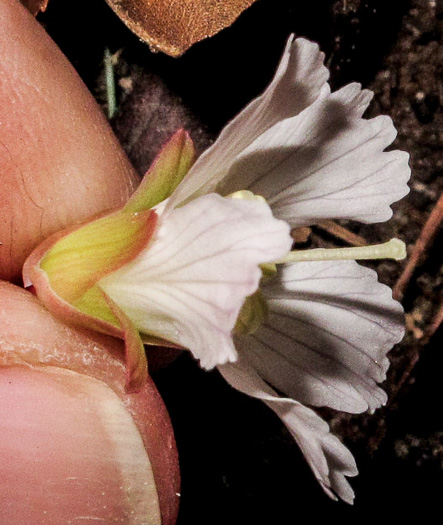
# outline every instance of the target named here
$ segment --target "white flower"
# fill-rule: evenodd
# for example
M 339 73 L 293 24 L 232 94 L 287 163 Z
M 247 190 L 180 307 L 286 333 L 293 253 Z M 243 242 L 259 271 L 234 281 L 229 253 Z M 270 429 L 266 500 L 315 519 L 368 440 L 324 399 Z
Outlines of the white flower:
M 386 286 L 378 283 L 375 273 L 351 261 L 316 261 L 281 264 L 275 276 L 263 279 L 260 296 L 256 294 L 262 276 L 261 265 L 282 260 L 290 249 L 289 228 L 329 218 L 374 222 L 386 220 L 392 215 L 390 204 L 407 194 L 408 155 L 398 151 L 384 152 L 397 135 L 389 117 L 361 118 L 373 95 L 354 83 L 332 94 L 327 83 L 328 74 L 317 46 L 303 39 L 289 40 L 274 80 L 263 95 L 249 104 L 222 132 L 218 140 L 196 162 L 178 186 L 173 176 L 167 180 L 168 192 L 159 181 L 176 171 L 184 174 L 190 162 L 183 137 L 176 139 L 172 154 L 160 159 L 142 188 L 123 212 L 135 214 L 157 205 L 158 225 L 153 226 L 155 212 L 143 217 L 154 233 L 131 261 L 122 261 L 114 247 L 110 248 L 117 262 L 108 273 L 101 265 L 99 278 L 85 281 L 84 289 L 93 284 L 95 288 L 82 297 L 65 288 L 66 275 L 49 276 L 62 263 L 55 257 L 67 252 L 64 247 L 39 260 L 51 284 L 57 282 L 59 296 L 81 311 L 121 327 L 135 341 L 133 327 L 144 336 L 157 337 L 190 350 L 207 369 L 216 366 L 228 382 L 240 391 L 264 401 L 284 422 L 305 455 L 317 479 L 328 494 L 352 503 L 353 493 L 345 477 L 358 473 L 352 455 L 329 431 L 328 425 L 309 407 L 325 406 L 353 413 L 377 409 L 387 398 L 377 384 L 384 380 L 388 366 L 387 353 L 403 336 L 402 310 Z M 111 315 L 97 300 L 97 287 L 113 305 Z M 241 331 L 237 323 L 246 310 L 252 315 Z M 247 199 L 235 199 L 233 193 L 246 190 Z M 289 397 L 281 398 L 271 386 Z M 65 246 L 76 245 L 68 240 Z
M 195 302 L 186 299 L 177 304 L 176 323 L 202 342 L 196 354 L 206 367 L 224 363 L 227 356 L 235 362 L 218 367 L 226 380 L 240 391 L 263 400 L 280 416 L 302 449 L 315 475 L 327 493 L 351 502 L 354 495 L 344 477 L 357 474 L 355 463 L 347 449 L 330 433 L 327 425 L 307 406 L 326 406 L 354 413 L 375 409 L 385 402 L 386 396 L 376 383 L 384 380 L 388 364 L 386 353 L 403 335 L 401 307 L 392 299 L 389 289 L 377 282 L 375 274 L 352 261 L 296 263 L 284 266 L 276 278 L 263 287 L 270 313 L 265 323 L 253 334 L 235 336 L 235 346 L 241 358 L 234 361 L 235 351 L 223 352 L 223 344 L 218 338 L 224 316 L 223 307 L 210 299 L 206 312 L 195 312 Z M 396 136 L 391 120 L 385 116 L 367 120 L 361 118 L 373 95 L 354 83 L 331 95 L 327 82 L 328 74 L 317 46 L 304 40 L 290 40 L 273 82 L 262 96 L 255 100 L 224 129 L 216 143 L 201 156 L 168 201 L 167 208 L 171 209 L 204 194 L 216 191 L 224 195 L 246 189 L 265 197 L 275 216 L 288 222 L 292 227 L 312 223 L 325 218 L 344 218 L 370 222 L 386 220 L 392 215 L 389 205 L 406 194 L 409 176 L 408 155 L 400 151 L 382 152 Z M 142 270 L 157 287 L 162 286 L 145 266 L 134 263 L 134 269 L 125 268 L 109 277 L 104 289 L 144 331 L 150 332 L 156 317 L 139 317 L 133 299 Z M 154 253 L 154 259 L 146 259 L 146 266 L 154 263 L 160 275 L 172 275 L 162 258 L 158 263 Z M 180 285 L 196 291 L 195 281 L 201 274 L 193 269 Z M 167 300 L 181 301 L 176 282 Z M 281 399 L 267 384 L 273 385 L 293 399 Z M 154 311 L 151 291 L 146 296 L 146 311 Z M 170 314 L 173 307 L 164 301 L 159 307 Z M 193 346 L 184 338 L 175 341 L 186 347 Z M 213 315 L 212 308 L 221 308 L 221 316 Z
M 222 132 L 218 140 L 197 161 L 167 203 L 167 208 L 173 208 L 214 190 L 224 196 L 239 190 L 249 190 L 266 198 L 275 217 L 285 220 L 292 227 L 311 224 L 323 219 L 351 219 L 369 223 L 387 220 L 392 214 L 390 205 L 407 194 L 410 173 L 407 154 L 400 151 L 383 152 L 397 136 L 391 119 L 383 116 L 368 120 L 361 118 L 373 95 L 354 83 L 332 94 L 327 83 L 328 74 L 317 46 L 303 39 L 290 39 L 275 77 L 265 93 L 247 106 Z M 268 319 L 254 334 L 234 336 L 239 360 L 218 367 L 228 382 L 240 391 L 262 400 L 280 416 L 303 451 L 316 477 L 328 494 L 352 503 L 353 493 L 345 477 L 357 474 L 354 460 L 348 450 L 329 431 L 328 425 L 307 406 L 325 406 L 353 413 L 373 410 L 385 403 L 387 395 L 376 385 L 385 379 L 388 366 L 387 353 L 403 336 L 402 308 L 392 297 L 390 289 L 377 282 L 376 274 L 352 261 L 298 262 L 282 266 L 276 278 L 262 287 L 269 309 Z M 290 396 L 282 399 L 269 385 Z

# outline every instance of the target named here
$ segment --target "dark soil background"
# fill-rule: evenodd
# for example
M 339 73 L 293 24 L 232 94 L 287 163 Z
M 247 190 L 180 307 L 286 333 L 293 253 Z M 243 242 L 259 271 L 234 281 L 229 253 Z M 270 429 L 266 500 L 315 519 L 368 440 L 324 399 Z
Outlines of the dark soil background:
M 259 0 L 232 25 L 211 39 L 197 44 L 179 60 L 153 53 L 130 33 L 102 0 L 51 0 L 47 12 L 39 17 L 106 111 L 103 58 L 106 47 L 114 54 L 118 104 L 118 110 L 111 123 L 140 174 L 146 170 L 161 144 L 179 126 L 189 129 L 200 151 L 207 147 L 226 122 L 265 87 L 272 76 L 287 37 L 292 32 L 318 42 L 326 54 L 334 89 L 355 80 L 376 92 L 370 115 L 390 114 L 400 132 L 395 146 L 411 153 L 411 194 L 395 206 L 395 216 L 388 224 L 368 226 L 341 224 L 368 242 L 387 240 L 394 235 L 404 239 L 411 251 L 443 190 L 443 40 L 443 4 L 442 0 Z M 174 424 L 182 469 L 182 502 L 178 525 L 257 524 L 289 524 L 326 517 L 349 522 L 363 518 L 387 519 L 390 515 L 400 520 L 415 509 L 423 520 L 442 509 L 443 481 L 443 352 L 441 321 L 442 283 L 442 232 L 440 227 L 422 252 L 408 285 L 403 287 L 408 333 L 403 343 L 390 352 L 392 364 L 386 387 L 391 401 L 373 415 L 353 416 L 325 413 L 335 431 L 341 436 L 356 456 L 361 474 L 351 482 L 357 494 L 354 507 L 330 501 L 318 487 L 302 457 L 278 419 L 261 404 L 231 390 L 216 373 L 205 373 L 186 355 L 154 375 Z M 304 245 L 345 245 L 328 227 L 305 231 Z M 394 287 L 406 263 L 378 263 L 380 279 Z

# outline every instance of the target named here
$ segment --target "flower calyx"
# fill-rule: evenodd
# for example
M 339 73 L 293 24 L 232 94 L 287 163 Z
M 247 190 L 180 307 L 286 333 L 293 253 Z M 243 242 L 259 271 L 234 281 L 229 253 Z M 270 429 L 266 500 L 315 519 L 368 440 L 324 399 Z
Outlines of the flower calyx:
M 142 339 L 136 326 L 100 286 L 100 281 L 134 259 L 147 248 L 155 233 L 158 221 L 158 214 L 153 208 L 171 194 L 187 172 L 194 161 L 194 148 L 190 138 L 186 132 L 179 130 L 164 147 L 134 194 L 123 208 L 95 219 L 85 224 L 62 231 L 48 238 L 33 251 L 25 263 L 23 273 L 25 286 L 33 286 L 38 297 L 55 316 L 69 323 L 125 339 L 127 370 L 126 391 L 138 391 L 145 382 L 147 375 L 147 362 Z

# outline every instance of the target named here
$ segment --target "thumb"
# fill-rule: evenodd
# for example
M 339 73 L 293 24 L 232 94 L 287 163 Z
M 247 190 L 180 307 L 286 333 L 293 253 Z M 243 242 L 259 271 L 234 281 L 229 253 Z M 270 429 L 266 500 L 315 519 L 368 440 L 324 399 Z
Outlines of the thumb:
M 126 394 L 124 390 L 125 378 L 124 350 L 121 342 L 113 338 L 68 327 L 51 316 L 32 294 L 9 283 L 0 282 L 0 410 L 2 414 L 0 428 L 0 522 L 14 524 L 32 523 L 36 525 L 77 522 L 82 517 L 81 523 L 124 523 L 128 525 L 174 525 L 178 507 L 179 477 L 177 454 L 172 429 L 166 409 L 151 379 L 137 394 Z

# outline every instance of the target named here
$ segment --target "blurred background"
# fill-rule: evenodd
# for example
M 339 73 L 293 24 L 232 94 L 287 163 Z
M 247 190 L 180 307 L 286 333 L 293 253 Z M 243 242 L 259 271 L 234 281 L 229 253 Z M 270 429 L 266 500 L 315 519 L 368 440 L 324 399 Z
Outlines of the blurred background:
M 391 366 L 386 387 L 391 399 L 386 407 L 372 415 L 352 416 L 321 411 L 355 455 L 361 475 L 351 481 L 357 495 L 354 507 L 329 500 L 318 486 L 297 447 L 277 418 L 260 403 L 231 390 L 216 372 L 203 372 L 187 354 L 153 376 L 171 414 L 180 456 L 182 476 L 181 508 L 178 525 L 292 524 L 304 519 L 335 518 L 350 522 L 360 518 L 401 519 L 418 510 L 423 518 L 440 510 L 443 491 L 443 435 L 442 240 L 443 201 L 439 201 L 443 186 L 443 1 L 437 0 L 259 0 L 243 13 L 232 26 L 213 37 L 196 44 L 179 59 L 153 52 L 130 32 L 103 0 L 51 0 L 47 11 L 37 17 L 65 53 L 107 113 L 108 109 L 104 61 L 106 48 L 112 57 L 116 86 L 116 111 L 110 123 L 141 175 L 146 171 L 162 143 L 179 127 L 188 128 L 200 152 L 208 146 L 223 126 L 249 101 L 264 89 L 274 72 L 288 36 L 292 33 L 318 42 L 326 55 L 334 89 L 356 80 L 376 94 L 368 115 L 390 114 L 399 132 L 394 146 L 411 153 L 411 193 L 395 207 L 394 218 L 386 224 L 366 226 L 351 223 L 327 224 L 305 231 L 298 241 L 302 247 L 380 242 L 397 235 L 408 244 L 409 262 L 384 262 L 374 265 L 383 281 L 392 287 L 406 309 L 407 336 L 391 353 Z

